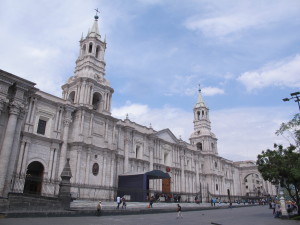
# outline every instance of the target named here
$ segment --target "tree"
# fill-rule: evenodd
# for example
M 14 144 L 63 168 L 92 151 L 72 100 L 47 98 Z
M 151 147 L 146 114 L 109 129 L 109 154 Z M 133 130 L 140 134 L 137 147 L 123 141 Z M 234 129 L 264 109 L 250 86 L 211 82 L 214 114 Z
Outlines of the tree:
M 277 135 L 281 135 L 286 139 L 288 140 L 291 145 L 295 145 L 298 150 L 300 150 L 300 115 L 298 112 L 293 118 L 293 119 L 286 123 L 282 123 L 280 127 L 276 132 Z
M 282 145 L 278 145 L 274 145 L 275 150 L 267 150 L 258 155 L 257 163 L 259 171 L 262 175 L 264 179 L 273 183 L 273 184 L 277 184 L 286 189 L 289 195 L 293 201 L 295 201 L 298 207 L 298 215 L 300 215 L 300 195 L 299 197 L 300 191 L 300 154 L 295 151 L 296 147 L 292 145 L 285 149 Z
M 274 150 L 267 149 L 257 156 L 257 162 L 256 162 L 259 171 L 262 175 L 264 179 L 280 186 L 286 189 L 289 195 L 293 201 L 295 201 L 298 207 L 298 215 L 300 215 L 300 155 L 299 151 L 300 147 L 300 114 L 296 114 L 293 119 L 286 123 L 282 123 L 280 127 L 276 132 L 277 135 L 281 135 L 286 137 L 289 141 L 292 137 L 293 143 L 290 142 L 290 147 L 285 148 L 281 145 L 274 144 Z

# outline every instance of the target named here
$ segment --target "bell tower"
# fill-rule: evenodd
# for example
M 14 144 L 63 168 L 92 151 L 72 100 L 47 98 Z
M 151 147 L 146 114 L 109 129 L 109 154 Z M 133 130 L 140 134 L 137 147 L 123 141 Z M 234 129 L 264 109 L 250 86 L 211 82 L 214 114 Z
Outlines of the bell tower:
M 62 86 L 63 92 L 63 98 L 70 101 L 73 104 L 77 106 L 85 106 L 98 112 L 111 115 L 111 100 L 114 90 L 110 86 L 109 81 L 105 79 L 105 64 L 104 58 L 106 47 L 106 40 L 102 40 L 99 32 L 98 23 L 99 16 L 96 13 L 92 27 L 88 32 L 85 38 L 82 35 L 80 42 L 80 50 L 78 58 L 76 61 L 75 74 L 68 79 L 67 83 Z
M 217 139 L 215 135 L 211 131 L 211 123 L 209 117 L 209 109 L 204 102 L 200 87 L 199 86 L 198 97 L 197 102 L 193 109 L 194 113 L 194 131 L 191 136 L 190 139 L 191 144 L 196 145 L 198 151 L 209 152 L 214 154 L 218 154 L 217 149 Z

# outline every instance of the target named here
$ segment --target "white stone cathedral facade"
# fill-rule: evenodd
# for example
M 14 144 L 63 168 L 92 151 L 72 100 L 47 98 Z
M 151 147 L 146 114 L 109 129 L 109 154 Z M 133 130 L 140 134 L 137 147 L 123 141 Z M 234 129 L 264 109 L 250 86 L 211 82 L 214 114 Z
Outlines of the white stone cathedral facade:
M 6 197 L 9 192 L 30 193 L 53 196 L 58 195 L 60 175 L 67 159 L 69 158 L 72 173 L 71 184 L 72 195 L 81 199 L 99 199 L 114 200 L 118 190 L 118 175 L 142 174 L 154 170 L 159 170 L 169 174 L 170 179 L 160 179 L 150 180 L 149 187 L 149 193 L 153 194 L 162 192 L 180 194 L 183 200 L 193 200 L 196 194 L 203 201 L 208 201 L 211 197 L 242 196 L 256 196 L 275 195 L 275 188 L 270 183 L 263 180 L 254 163 L 250 161 L 234 162 L 223 158 L 218 155 L 217 138 L 211 131 L 211 123 L 209 117 L 209 110 L 204 101 L 200 90 L 194 110 L 194 131 L 191 135 L 189 144 L 175 137 L 173 133 L 168 129 L 158 131 L 130 121 L 127 117 L 124 121 L 111 116 L 111 105 L 113 90 L 105 76 L 105 64 L 104 57 L 106 49 L 106 41 L 102 41 L 98 28 L 97 15 L 94 23 L 86 37 L 80 40 L 80 52 L 76 64 L 75 72 L 62 87 L 63 94 L 60 98 L 36 89 L 34 83 L 0 69 L 0 196 Z

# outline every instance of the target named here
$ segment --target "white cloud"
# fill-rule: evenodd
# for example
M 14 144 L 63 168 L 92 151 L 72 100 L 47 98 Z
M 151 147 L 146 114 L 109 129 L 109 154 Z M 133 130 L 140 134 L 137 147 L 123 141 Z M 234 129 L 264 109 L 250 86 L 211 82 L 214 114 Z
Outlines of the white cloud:
M 296 87 L 300 87 L 300 55 L 296 55 L 296 56 L 289 58 L 283 60 L 278 62 L 270 63 L 262 68 L 255 71 L 246 72 L 239 76 L 237 80 L 243 83 L 246 87 L 249 92 L 255 89 L 260 89 L 269 86 L 275 86 Z
M 188 140 L 193 128 L 193 122 L 192 124 L 193 116 L 192 112 L 187 112 L 180 109 L 168 106 L 167 105 L 162 108 L 149 108 L 149 106 L 142 104 L 130 103 L 126 105 L 118 108 L 112 108 L 112 115 L 116 117 L 121 119 L 125 119 L 127 113 L 130 120 L 145 126 L 149 126 L 151 124 L 153 128 L 158 131 L 163 129 L 168 128 L 174 133 L 177 138 L 180 136 L 185 140 Z
M 268 148 L 272 148 L 274 143 L 288 144 L 283 138 L 274 134 L 279 127 L 281 123 L 290 119 L 289 110 L 278 108 L 238 108 L 212 111 L 210 116 L 212 124 L 212 130 L 216 135 L 218 139 L 218 150 L 220 155 L 231 160 L 255 160 L 257 155 Z M 126 105 L 112 110 L 112 115 L 121 119 L 125 119 L 127 112 L 131 121 L 147 126 L 151 123 L 153 128 L 158 131 L 162 129 L 168 128 L 174 133 L 176 137 L 182 136 L 182 139 L 189 142 L 189 138 L 193 130 L 193 113 L 190 111 L 188 112 L 181 109 L 168 106 L 161 108 L 150 108 L 149 105 L 129 103 Z
M 212 111 L 211 115 L 212 127 L 216 134 L 218 139 L 219 154 L 224 157 L 228 157 L 234 160 L 243 160 L 248 159 L 255 160 L 257 155 L 261 153 L 261 151 L 273 147 L 273 143 L 281 143 L 286 145 L 288 144 L 284 138 L 275 135 L 275 131 L 279 128 L 280 124 L 290 119 L 290 116 L 287 109 L 283 109 L 278 107 L 269 108 L 259 107 L 253 108 L 237 108 Z
M 195 15 L 188 18 L 184 24 L 186 28 L 194 31 L 199 30 L 205 35 L 211 37 L 216 37 L 220 38 L 237 33 L 241 31 L 253 28 L 264 28 L 284 19 L 288 18 L 293 19 L 299 12 L 299 2 L 295 1 L 281 2 L 283 1 L 273 1 L 271 5 L 260 1 L 241 1 L 243 2 L 228 3 L 215 5 L 216 2 L 208 3 L 206 12 L 201 12 L 201 15 Z
M 216 87 L 206 87 L 202 89 L 203 94 L 207 96 L 212 96 L 220 94 L 224 94 L 224 90 Z

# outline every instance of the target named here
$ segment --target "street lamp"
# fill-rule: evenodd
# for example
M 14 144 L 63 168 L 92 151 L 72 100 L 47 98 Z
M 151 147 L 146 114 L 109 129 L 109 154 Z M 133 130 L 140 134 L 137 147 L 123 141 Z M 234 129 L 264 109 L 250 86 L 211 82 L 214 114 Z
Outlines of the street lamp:
M 292 100 L 290 99 L 295 99 L 295 102 L 299 103 L 298 104 L 299 110 L 300 112 L 300 92 L 296 92 L 289 94 L 293 97 L 289 98 L 287 98 L 281 99 L 286 102 L 287 101 Z

